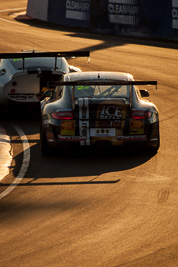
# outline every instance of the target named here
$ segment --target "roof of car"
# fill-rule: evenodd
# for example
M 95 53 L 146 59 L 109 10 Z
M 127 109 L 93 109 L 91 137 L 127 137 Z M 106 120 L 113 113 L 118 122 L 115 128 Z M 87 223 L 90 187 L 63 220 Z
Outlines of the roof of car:
M 98 80 L 113 80 L 130 81 L 134 81 L 134 79 L 132 75 L 128 73 L 118 72 L 112 72 L 100 71 L 96 71 L 92 72 L 91 71 L 87 72 L 78 72 L 66 74 L 64 76 L 64 81 L 76 81 L 81 80 L 85 81 Z

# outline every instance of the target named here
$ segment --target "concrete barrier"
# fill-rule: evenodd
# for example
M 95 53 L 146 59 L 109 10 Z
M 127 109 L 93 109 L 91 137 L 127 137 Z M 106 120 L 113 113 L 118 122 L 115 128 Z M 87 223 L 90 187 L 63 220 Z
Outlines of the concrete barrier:
M 50 22 L 68 26 L 87 28 L 93 32 L 104 33 L 110 33 L 116 35 L 141 37 L 160 38 L 164 38 L 174 40 L 178 40 L 178 0 L 110 0 L 37 0 L 28 0 L 27 11 L 27 15 Z
M 28 0 L 27 7 L 27 15 L 33 18 L 39 19 L 40 20 L 47 21 L 48 19 L 48 0 Z

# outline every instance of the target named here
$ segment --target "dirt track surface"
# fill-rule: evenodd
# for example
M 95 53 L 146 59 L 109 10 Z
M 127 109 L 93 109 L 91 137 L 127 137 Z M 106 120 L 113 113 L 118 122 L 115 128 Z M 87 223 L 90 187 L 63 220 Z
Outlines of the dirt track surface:
M 0 12 L 0 52 L 16 52 L 27 49 L 35 49 L 43 51 L 68 51 L 80 49 L 91 51 L 91 61 L 88 66 L 85 59 L 76 59 L 73 64 L 85 70 L 99 70 L 120 71 L 132 73 L 137 80 L 158 80 L 158 90 L 150 90 L 150 100 L 156 104 L 160 112 L 161 147 L 156 155 L 145 153 L 140 154 L 135 151 L 120 151 L 115 155 L 110 154 L 102 155 L 82 154 L 73 152 L 68 156 L 59 153 L 48 157 L 41 156 L 39 149 L 39 118 L 23 119 L 19 117 L 5 122 L 12 136 L 14 158 L 11 174 L 0 183 L 0 195 L 8 188 L 17 175 L 23 160 L 23 148 L 20 138 L 12 125 L 16 124 L 21 128 L 27 137 L 30 147 L 30 163 L 24 178 L 11 192 L 0 200 L 0 266 L 118 266 L 178 266 L 178 179 L 178 119 L 177 115 L 178 111 L 177 101 L 178 97 L 178 53 L 176 44 L 136 40 L 122 39 L 117 37 L 96 35 L 86 32 L 31 20 L 18 20 L 9 15 L 11 11 Z M 0 4 L 0 11 L 4 10 L 25 7 L 27 1 L 8 0 Z

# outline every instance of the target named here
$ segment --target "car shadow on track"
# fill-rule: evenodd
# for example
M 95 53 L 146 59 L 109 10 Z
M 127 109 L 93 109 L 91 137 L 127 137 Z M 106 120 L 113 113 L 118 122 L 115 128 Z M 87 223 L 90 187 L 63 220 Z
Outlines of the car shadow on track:
M 56 148 L 50 151 L 49 156 L 43 156 L 40 151 L 39 137 L 40 121 L 39 117 L 33 117 L 30 113 L 30 118 L 22 116 L 18 122 L 22 127 L 28 136 L 30 158 L 29 166 L 22 183 L 18 186 L 53 185 L 87 184 L 116 183 L 120 181 L 120 174 L 122 171 L 131 170 L 139 166 L 144 164 L 156 155 L 155 154 L 146 149 L 132 146 L 127 147 L 123 146 L 113 149 L 92 149 L 84 147 L 72 149 L 62 149 Z M 7 178 L 1 182 L 0 186 L 7 186 L 11 184 L 12 178 L 10 180 L 9 176 L 18 177 L 19 171 L 23 164 L 24 158 L 23 152 L 19 152 L 19 146 L 22 146 L 20 138 L 13 127 L 9 128 L 9 132 L 11 132 L 11 137 L 14 154 L 14 158 L 13 160 L 15 164 L 11 167 L 11 172 Z M 6 126 L 10 124 L 7 118 Z M 12 125 L 16 121 L 10 120 Z
M 29 167 L 22 182 L 19 186 L 27 186 L 62 185 L 70 185 L 93 184 L 112 184 L 120 181 L 120 172 L 133 169 L 149 161 L 155 154 L 139 149 L 120 147 L 119 149 L 101 150 L 86 149 L 68 150 L 52 150 L 48 156 L 41 155 L 40 150 L 39 141 L 34 145 L 30 149 L 31 158 Z M 22 153 L 13 158 L 18 163 L 20 158 L 22 159 Z M 16 167 L 13 171 L 15 177 L 19 177 Z M 35 140 L 31 140 L 33 144 Z M 7 185 L 5 182 L 3 185 Z

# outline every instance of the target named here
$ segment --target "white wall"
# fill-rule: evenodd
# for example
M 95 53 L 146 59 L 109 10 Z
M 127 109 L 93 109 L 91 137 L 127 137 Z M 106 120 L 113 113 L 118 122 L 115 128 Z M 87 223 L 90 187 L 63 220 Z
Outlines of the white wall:
M 39 19 L 40 20 L 47 21 L 48 13 L 48 1 L 50 0 L 28 0 L 27 7 L 27 15 L 33 18 Z

